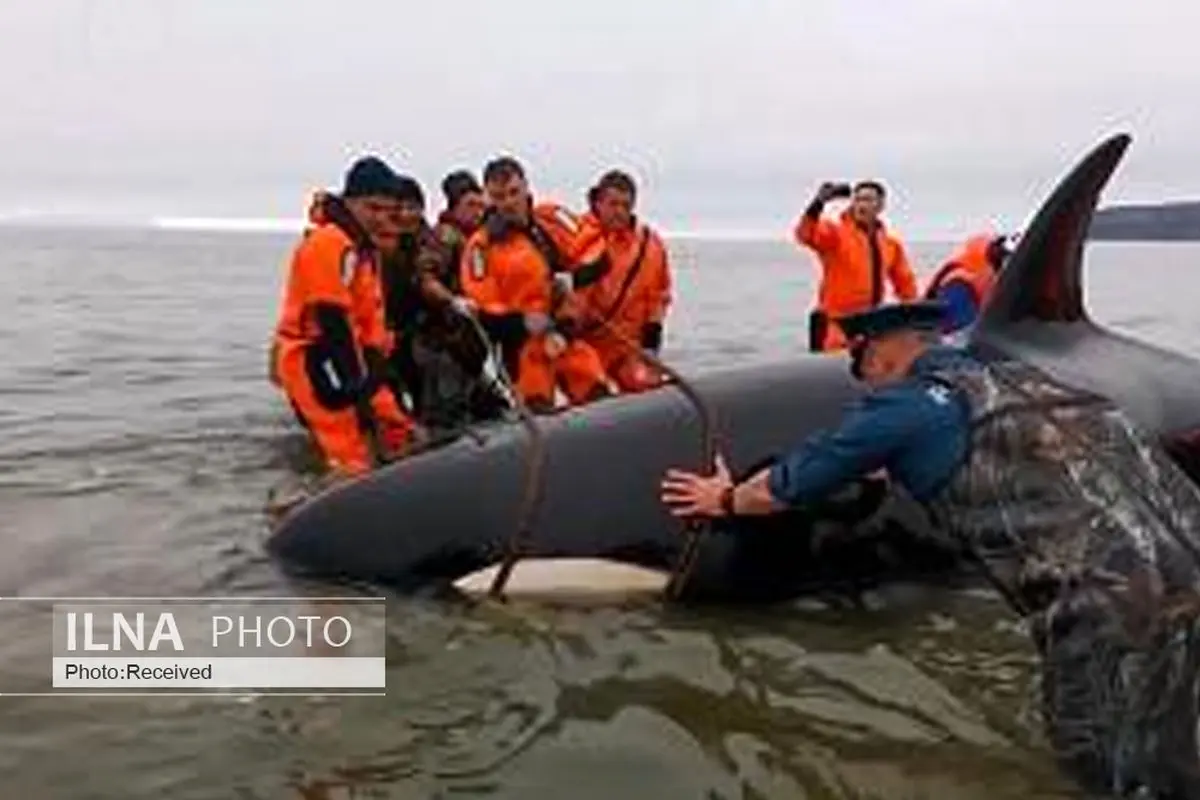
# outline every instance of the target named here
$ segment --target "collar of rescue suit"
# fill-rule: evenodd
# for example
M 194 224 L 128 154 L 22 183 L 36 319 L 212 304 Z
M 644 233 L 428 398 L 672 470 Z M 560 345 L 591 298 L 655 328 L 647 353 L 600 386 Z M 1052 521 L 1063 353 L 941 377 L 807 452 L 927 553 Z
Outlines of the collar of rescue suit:
M 602 232 L 606 239 L 626 244 L 636 237 L 640 223 L 637 215 L 631 215 L 630 224 L 623 228 L 611 231 L 604 228 L 597 217 L 593 212 L 587 211 L 580 220 L 584 227 L 592 227 Z
M 354 216 L 340 196 L 334 195 L 326 195 L 323 201 L 321 212 L 325 221 L 338 227 L 353 242 L 355 249 L 364 254 L 374 253 L 375 249 L 368 233 Z
M 535 224 L 532 212 L 532 203 L 526 219 L 523 223 L 517 223 L 507 216 L 491 210 L 485 216 L 482 227 L 484 228 L 488 241 L 495 242 L 501 242 L 511 238 L 514 234 L 521 233 L 529 234 Z

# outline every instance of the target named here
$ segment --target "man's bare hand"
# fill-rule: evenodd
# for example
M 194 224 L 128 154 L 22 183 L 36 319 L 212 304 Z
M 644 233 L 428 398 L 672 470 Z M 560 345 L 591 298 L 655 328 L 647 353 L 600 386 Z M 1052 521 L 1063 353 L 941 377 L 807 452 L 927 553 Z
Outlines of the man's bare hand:
M 673 515 L 680 517 L 708 516 L 713 517 L 725 515 L 722 506 L 722 492 L 734 485 L 730 472 L 723 457 L 717 453 L 713 475 L 705 476 L 683 470 L 673 469 L 668 470 L 660 485 L 660 500 L 670 508 Z

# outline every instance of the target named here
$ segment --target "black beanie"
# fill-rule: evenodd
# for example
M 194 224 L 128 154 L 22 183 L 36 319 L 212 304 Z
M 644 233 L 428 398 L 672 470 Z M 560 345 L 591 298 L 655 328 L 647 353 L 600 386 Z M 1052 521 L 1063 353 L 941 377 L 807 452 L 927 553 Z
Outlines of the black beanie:
M 400 178 L 383 160 L 375 156 L 364 156 L 355 161 L 346 174 L 342 194 L 346 198 L 351 198 L 375 195 L 379 195 L 397 198 L 400 192 Z
M 458 170 L 449 174 L 443 179 L 441 187 L 446 200 L 447 208 L 453 208 L 464 195 L 474 192 L 482 193 L 482 188 L 472 174 L 466 170 Z
M 412 201 L 424 209 L 425 201 L 423 191 L 419 183 L 411 177 L 406 175 L 397 176 L 395 198 L 399 201 Z

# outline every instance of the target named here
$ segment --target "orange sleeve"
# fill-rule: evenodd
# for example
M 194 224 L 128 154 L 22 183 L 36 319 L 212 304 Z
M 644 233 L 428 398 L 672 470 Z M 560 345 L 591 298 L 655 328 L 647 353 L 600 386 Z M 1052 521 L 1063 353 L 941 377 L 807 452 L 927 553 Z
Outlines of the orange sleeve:
M 830 221 L 822 217 L 815 219 L 806 214 L 802 214 L 795 226 L 793 231 L 794 239 L 799 245 L 809 247 L 820 255 L 835 250 L 840 242 L 837 227 Z
M 489 263 L 488 253 L 483 239 L 477 234 L 471 237 L 464 247 L 459 267 L 461 288 L 464 296 L 474 301 L 483 313 L 499 316 L 511 312 L 510 304 L 506 300 L 496 266 Z
M 602 234 L 595 234 L 584 231 L 573 240 L 571 249 L 567 254 L 567 268 L 574 271 L 593 263 L 603 258 L 608 249 L 606 240 Z
M 657 234 L 653 234 L 654 238 L 654 279 L 651 285 L 650 310 L 650 321 L 660 323 L 664 322 L 671 303 L 672 279 L 670 272 L 669 254 L 666 245 Z
M 602 232 L 594 226 L 585 224 L 578 216 L 564 206 L 554 203 L 538 203 L 533 210 L 533 217 L 545 233 L 549 235 L 565 261 L 566 268 L 573 269 L 585 260 L 589 251 L 594 251 L 598 241 L 602 247 L 603 239 Z
M 571 249 L 568 253 L 568 267 L 573 269 L 583 266 L 602 256 L 607 248 L 603 232 L 596 229 L 582 228 L 572 243 Z
M 914 272 L 909 262 L 905 249 L 898 239 L 893 239 L 894 256 L 889 265 L 889 277 L 898 299 L 902 301 L 911 301 L 917 299 L 918 293 L 918 283 Z

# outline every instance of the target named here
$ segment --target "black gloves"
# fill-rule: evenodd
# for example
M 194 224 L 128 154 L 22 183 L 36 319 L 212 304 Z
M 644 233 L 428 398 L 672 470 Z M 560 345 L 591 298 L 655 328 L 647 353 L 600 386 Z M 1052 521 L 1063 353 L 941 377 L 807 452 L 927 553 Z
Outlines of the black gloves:
M 846 183 L 827 182 L 822 183 L 812 201 L 805 211 L 805 215 L 814 218 L 819 217 L 825 203 L 835 199 L 851 197 L 852 189 L 850 185 Z
M 642 348 L 656 354 L 661 349 L 663 334 L 663 327 L 661 323 L 653 322 L 643 326 L 641 334 L 641 344 Z

